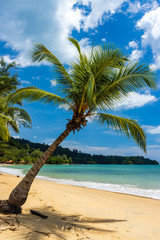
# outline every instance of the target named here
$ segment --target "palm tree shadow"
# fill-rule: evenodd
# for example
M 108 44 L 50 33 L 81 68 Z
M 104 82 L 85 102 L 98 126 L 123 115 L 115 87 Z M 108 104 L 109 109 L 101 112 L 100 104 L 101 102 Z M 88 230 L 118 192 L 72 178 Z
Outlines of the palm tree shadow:
M 11 215 L 10 217 L 6 218 L 8 222 L 8 227 L 12 225 L 13 227 L 13 221 L 16 228 L 17 234 L 16 232 L 18 238 L 18 235 L 20 239 L 35 240 L 46 239 L 51 236 L 55 239 L 64 240 L 68 240 L 70 234 L 74 235 L 76 240 L 84 238 L 82 237 L 88 237 L 84 239 L 91 239 L 85 234 L 89 233 L 101 235 L 100 234 L 114 233 L 115 231 L 109 229 L 108 224 L 119 222 L 123 222 L 127 220 L 113 219 L 108 219 L 92 218 L 86 217 L 79 215 L 65 215 L 55 210 L 51 207 L 46 207 L 42 209 L 35 208 L 35 209 L 42 212 L 48 216 L 48 218 L 44 219 L 38 216 L 31 214 L 29 210 L 25 211 L 23 214 L 15 216 L 16 215 Z M 97 225 L 101 223 L 100 227 Z

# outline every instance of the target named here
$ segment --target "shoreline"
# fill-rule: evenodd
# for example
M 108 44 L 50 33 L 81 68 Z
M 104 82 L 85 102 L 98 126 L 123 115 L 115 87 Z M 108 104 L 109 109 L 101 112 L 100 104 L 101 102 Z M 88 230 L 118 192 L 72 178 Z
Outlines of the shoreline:
M 83 187 L 83 188 L 100 190 L 101 191 L 105 191 L 114 193 L 123 194 L 140 197 L 146 198 L 153 199 L 160 201 L 160 189 L 154 189 L 150 188 L 150 189 L 140 187 L 128 184 L 107 183 L 96 182 L 90 181 L 85 180 L 85 181 L 80 180 L 80 181 L 72 179 L 65 179 L 49 177 L 50 176 L 37 175 L 36 178 L 37 179 L 44 181 L 62 184 L 72 186 Z M 26 175 L 25 174 L 21 172 L 24 171 L 20 168 L 6 168 L 7 165 L 0 165 L 0 172 L 11 175 L 16 176 L 23 177 Z M 5 168 L 2 170 L 3 166 Z
M 89 189 L 84 187 L 74 186 L 56 183 L 38 179 L 35 179 L 31 188 L 27 201 L 22 208 L 23 208 L 22 215 L 13 216 L 13 215 L 7 216 L 0 214 L 0 238 L 4 240 L 11 239 L 15 240 L 20 239 L 24 239 L 29 234 L 27 239 L 54 239 L 59 240 L 63 237 L 67 240 L 88 240 L 110 240 L 114 239 L 127 240 L 156 240 L 160 238 L 160 231 L 159 227 L 160 223 L 160 204 L 159 200 L 125 194 L 93 189 Z M 0 200 L 7 199 L 11 191 L 17 184 L 21 178 L 13 175 L 8 175 L 4 173 L 1 173 L 0 178 Z M 45 220 L 30 213 L 30 209 L 34 209 L 42 212 L 49 217 Z M 5 221 L 9 221 L 6 225 Z M 19 225 L 18 224 L 16 219 L 18 219 Z

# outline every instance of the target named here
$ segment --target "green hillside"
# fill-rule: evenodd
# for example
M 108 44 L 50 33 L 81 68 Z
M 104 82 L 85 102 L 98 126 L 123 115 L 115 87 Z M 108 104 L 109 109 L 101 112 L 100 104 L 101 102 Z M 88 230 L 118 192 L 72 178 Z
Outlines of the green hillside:
M 75 149 L 72 152 L 70 149 L 59 146 L 55 151 L 52 156 L 48 159 L 46 163 L 49 164 L 133 164 L 137 165 L 144 164 L 158 165 L 159 163 L 155 160 L 151 160 L 142 156 L 111 156 L 97 155 L 93 155 L 85 153 L 81 153 L 81 152 Z M 24 139 L 17 139 L 11 138 L 9 142 L 7 143 L 1 141 L 0 144 L 0 163 L 4 163 L 25 164 L 31 164 L 35 162 L 42 154 L 47 148 L 49 146 L 45 144 L 35 143 L 34 143 Z

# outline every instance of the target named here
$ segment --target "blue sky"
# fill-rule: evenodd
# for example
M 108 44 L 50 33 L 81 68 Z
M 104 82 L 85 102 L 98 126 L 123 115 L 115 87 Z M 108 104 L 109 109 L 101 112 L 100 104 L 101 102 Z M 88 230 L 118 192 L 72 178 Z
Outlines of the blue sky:
M 31 54 L 34 42 L 39 42 L 43 44 L 53 52 L 64 64 L 68 64 L 75 60 L 76 55 L 76 51 L 67 39 L 70 36 L 77 38 L 83 51 L 89 51 L 92 44 L 97 45 L 107 42 L 114 43 L 115 47 L 119 48 L 128 56 L 131 61 L 141 61 L 147 63 L 150 67 L 156 71 L 156 77 L 158 85 L 158 89 L 154 91 L 148 89 L 144 89 L 140 92 L 130 94 L 129 98 L 117 106 L 113 113 L 120 116 L 132 118 L 138 120 L 141 125 L 145 130 L 147 135 L 147 156 L 142 152 L 133 140 L 129 140 L 125 137 L 117 134 L 113 131 L 93 121 L 88 123 L 88 126 L 74 135 L 72 134 L 65 140 L 62 146 L 95 154 L 116 155 L 143 155 L 152 159 L 160 160 L 160 80 L 160 1 L 105 0 L 49 0 L 45 1 L 27 0 L 1 0 L 0 17 L 0 56 L 4 58 L 7 63 L 13 60 L 20 64 L 18 72 L 22 87 L 32 86 L 36 86 L 45 90 L 57 93 L 58 87 L 54 80 L 55 76 L 50 66 L 45 63 L 37 65 L 31 61 Z M 24 108 L 28 111 L 32 119 L 33 125 L 32 130 L 21 128 L 18 136 L 35 142 L 46 143 L 52 143 L 65 128 L 66 120 L 71 116 L 64 108 L 50 105 L 43 105 L 39 103 L 24 104 Z M 13 132 L 12 136 L 18 137 Z

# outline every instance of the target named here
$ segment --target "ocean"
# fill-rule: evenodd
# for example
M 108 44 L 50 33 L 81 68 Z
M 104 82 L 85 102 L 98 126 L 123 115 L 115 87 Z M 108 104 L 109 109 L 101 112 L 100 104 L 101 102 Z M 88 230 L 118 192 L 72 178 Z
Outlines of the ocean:
M 38 174 L 37 178 L 64 184 L 79 186 L 107 191 L 129 194 L 147 197 L 156 199 L 160 199 L 160 165 L 44 165 Z M 30 165 L 14 165 L 6 166 L 0 165 L 0 171 L 8 174 L 24 176 L 31 167 Z

